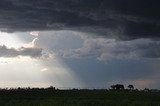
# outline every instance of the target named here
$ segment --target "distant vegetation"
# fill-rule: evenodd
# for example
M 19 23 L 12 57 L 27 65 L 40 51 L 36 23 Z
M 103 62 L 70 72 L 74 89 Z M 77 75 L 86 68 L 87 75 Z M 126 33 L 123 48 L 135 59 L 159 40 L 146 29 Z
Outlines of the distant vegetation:
M 111 85 L 111 89 L 79 89 L 61 90 L 54 88 L 56 87 L 42 88 L 27 88 L 7 89 L 0 89 L 0 106 L 160 106 L 160 91 L 158 90 L 145 89 L 143 90 L 134 89 L 134 85 L 128 85 L 128 87 L 126 90 L 122 84 Z

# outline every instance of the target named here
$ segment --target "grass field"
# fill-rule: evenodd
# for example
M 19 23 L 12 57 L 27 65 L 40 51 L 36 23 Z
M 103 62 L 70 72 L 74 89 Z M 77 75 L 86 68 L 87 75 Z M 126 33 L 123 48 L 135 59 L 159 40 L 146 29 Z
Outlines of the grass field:
M 135 91 L 125 91 L 127 90 L 122 91 L 118 91 L 98 90 L 64 90 L 46 89 L 14 89 L 10 90 L 0 90 L 0 106 L 160 106 L 160 92 L 153 92 Z

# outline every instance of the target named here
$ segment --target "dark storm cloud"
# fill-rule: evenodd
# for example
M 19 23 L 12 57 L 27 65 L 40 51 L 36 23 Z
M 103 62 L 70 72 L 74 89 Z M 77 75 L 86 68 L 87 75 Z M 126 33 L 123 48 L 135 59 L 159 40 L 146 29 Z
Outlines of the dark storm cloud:
M 34 58 L 41 57 L 42 55 L 42 49 L 38 48 L 26 48 L 22 47 L 18 49 L 11 48 L 7 48 L 4 44 L 3 46 L 0 46 L 0 57 L 5 57 L 10 58 L 20 56 L 28 56 Z
M 2 31 L 14 32 L 15 31 L 21 31 L 44 30 L 57 30 L 64 29 L 81 31 L 88 32 L 96 33 L 99 35 L 108 36 L 112 36 L 109 34 L 112 33 L 117 32 L 117 36 L 122 39 L 145 38 L 155 38 L 160 37 L 160 16 L 159 12 L 160 8 L 159 6 L 160 2 L 157 0 L 152 1 L 150 0 L 93 0 L 1 0 L 0 5 L 0 27 Z

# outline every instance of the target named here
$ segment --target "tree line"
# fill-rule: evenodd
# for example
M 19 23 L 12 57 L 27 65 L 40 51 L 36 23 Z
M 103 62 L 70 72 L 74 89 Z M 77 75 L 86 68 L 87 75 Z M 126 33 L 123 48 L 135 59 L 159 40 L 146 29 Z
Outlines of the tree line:
M 92 88 L 94 89 L 87 88 L 89 89 L 85 88 L 70 88 L 66 89 L 68 88 L 62 89 L 61 89 L 51 86 L 47 88 L 32 88 L 28 87 L 24 88 L 19 87 L 17 88 L 3 88 L 5 89 L 0 88 L 0 91 L 3 91 L 1 92 L 6 91 L 50 91 L 65 90 L 69 90 L 73 91 L 82 90 L 82 91 L 87 90 L 104 90 L 111 91 L 109 90 L 114 91 L 141 91 L 150 92 L 148 91 L 155 92 L 160 92 L 160 90 L 156 89 L 152 89 L 146 88 L 142 90 L 138 90 L 137 88 L 135 89 L 136 88 L 132 85 L 128 85 L 126 89 L 123 84 L 113 84 L 115 85 L 111 85 L 109 89 L 105 88 L 107 89 L 103 88 L 99 89 Z
M 125 88 L 123 84 L 117 84 L 115 85 L 111 85 L 111 89 L 116 90 L 124 90 Z M 134 86 L 133 85 L 129 85 L 127 86 L 129 90 L 134 90 Z

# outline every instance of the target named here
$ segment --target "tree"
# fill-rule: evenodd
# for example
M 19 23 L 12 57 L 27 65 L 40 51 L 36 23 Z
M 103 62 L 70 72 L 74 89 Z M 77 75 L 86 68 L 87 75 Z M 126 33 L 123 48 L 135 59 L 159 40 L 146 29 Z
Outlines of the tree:
M 115 90 L 115 85 L 111 85 L 111 89 Z
M 124 89 L 124 85 L 120 84 L 115 84 L 117 85 L 111 85 L 111 88 L 114 90 L 123 90 Z
M 134 88 L 134 86 L 132 85 L 128 85 L 128 88 L 131 90 L 135 89 Z
M 52 86 L 51 86 L 46 89 L 50 90 L 55 90 L 56 88 Z

